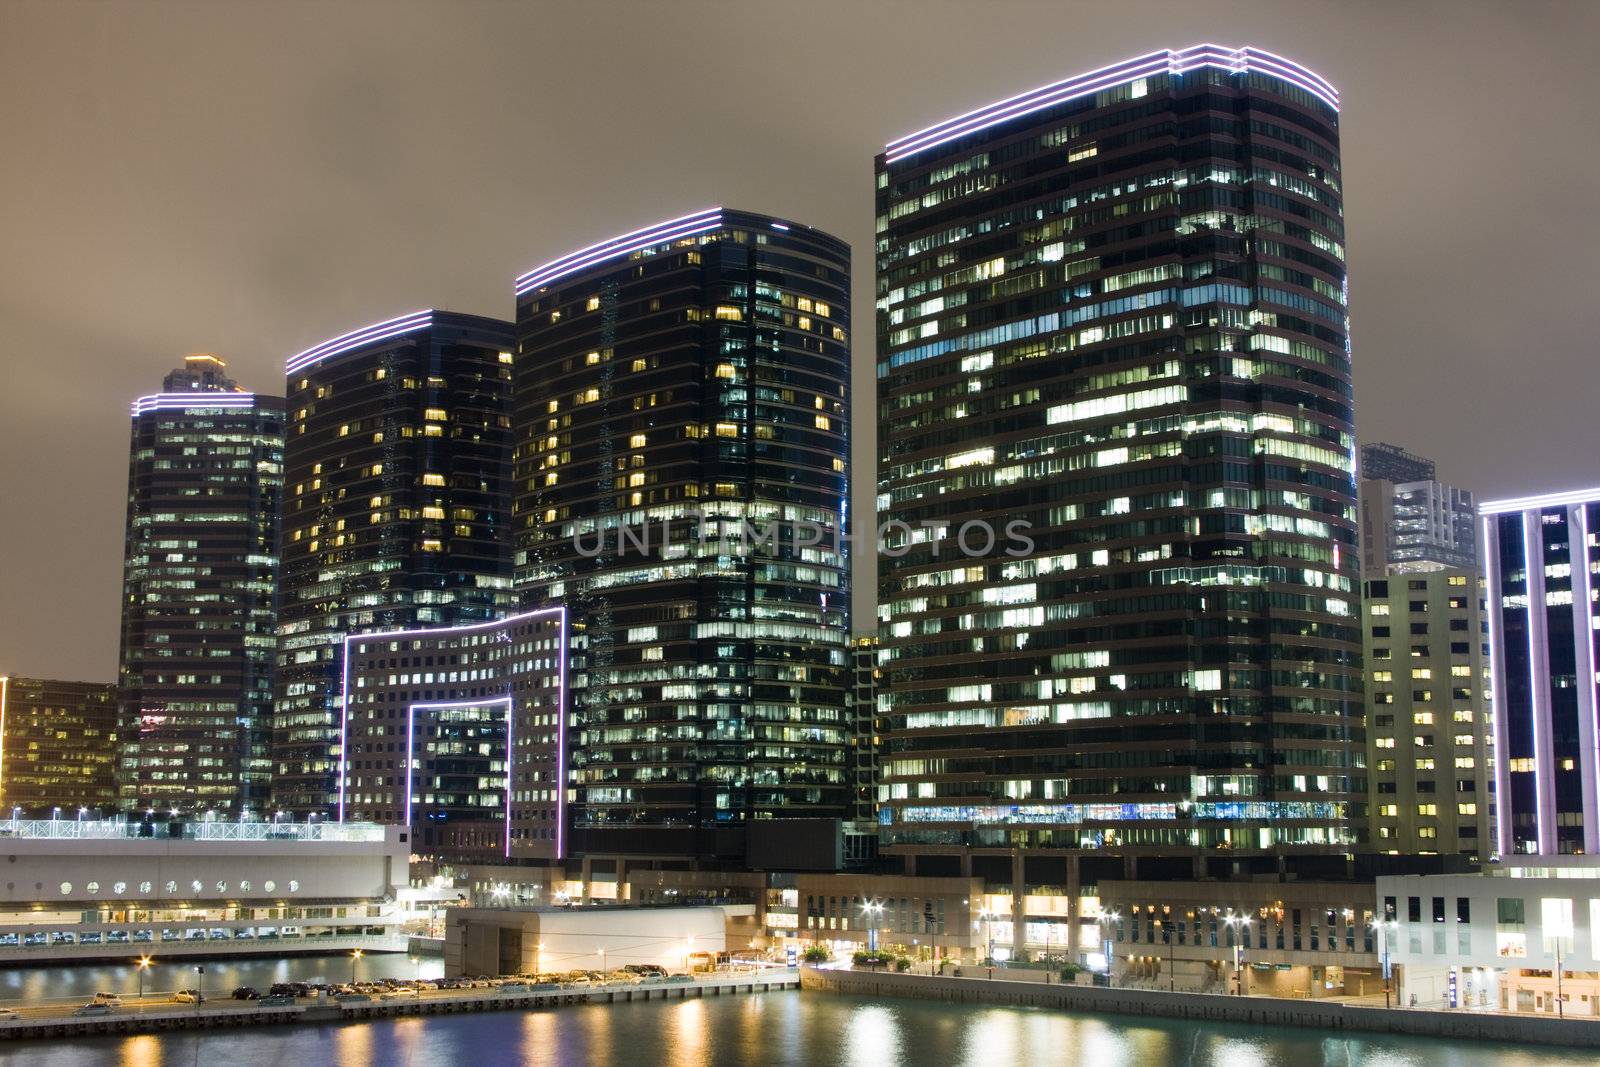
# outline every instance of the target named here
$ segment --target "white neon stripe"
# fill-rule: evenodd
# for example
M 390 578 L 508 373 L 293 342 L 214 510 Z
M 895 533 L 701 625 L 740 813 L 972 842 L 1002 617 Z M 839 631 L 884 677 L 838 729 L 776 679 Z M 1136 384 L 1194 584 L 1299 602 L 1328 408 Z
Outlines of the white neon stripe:
M 566 717 L 568 704 L 568 615 L 566 606 L 554 606 L 521 613 L 501 619 L 457 626 L 367 632 L 344 635 L 340 690 L 340 750 L 337 773 L 337 822 L 345 822 L 348 766 L 348 714 L 351 701 L 349 675 L 350 646 L 355 642 L 467 633 L 504 628 L 532 619 L 554 617 L 559 618 L 557 708 L 558 712 L 557 754 L 554 778 L 557 796 L 557 815 L 556 858 L 564 858 Z M 514 704 L 508 707 L 506 856 L 510 855 L 511 839 L 512 737 L 510 724 L 514 714 Z M 416 706 L 475 707 L 473 699 L 425 703 Z M 411 755 L 408 741 L 407 774 L 407 825 L 410 826 L 410 773 Z M 509 695 L 491 701 L 513 701 Z M 408 724 L 408 739 L 412 733 Z
M 1010 97 L 945 120 L 890 142 L 886 147 L 886 161 L 892 163 L 922 151 L 1007 120 L 1164 71 L 1175 76 L 1203 67 L 1217 67 L 1233 73 L 1262 73 L 1302 89 L 1337 111 L 1341 103 L 1337 89 L 1322 76 L 1282 56 L 1251 46 L 1232 48 L 1206 43 L 1179 50 L 1162 50 L 1096 69 Z
M 1600 502 L 1600 487 L 1557 492 L 1547 494 L 1487 501 L 1480 503 L 1478 507 L 1479 514 L 1486 515 L 1585 503 Z
M 506 704 L 506 854 L 510 857 L 510 762 L 510 737 L 512 733 L 512 719 L 515 715 L 512 705 L 512 696 L 492 696 L 478 701 L 422 701 L 406 705 L 405 720 L 405 823 L 408 828 L 411 824 L 411 765 L 413 745 L 416 740 L 416 708 L 430 712 L 458 707 L 492 707 L 499 704 Z
M 1600 851 L 1600 724 L 1596 720 L 1596 709 L 1592 585 L 1588 554 L 1589 528 L 1586 505 L 1575 504 L 1568 509 L 1569 559 L 1572 587 L 1572 618 L 1577 684 L 1576 689 L 1580 752 L 1579 767 L 1582 790 L 1582 817 L 1585 853 L 1592 855 Z
M 1544 558 L 1541 515 L 1535 510 L 1522 513 L 1524 568 L 1526 583 L 1528 665 L 1534 758 L 1536 821 L 1536 847 L 1540 855 L 1556 852 L 1554 813 L 1546 802 L 1546 789 L 1554 802 L 1554 770 L 1548 653 L 1548 634 L 1545 599 Z
M 148 395 L 137 398 L 131 405 L 131 415 L 138 416 L 151 411 L 196 408 L 249 408 L 257 402 L 254 394 L 231 392 L 196 392 L 192 393 L 168 393 Z
M 1504 693 L 1505 681 L 1505 660 L 1501 627 L 1503 606 L 1502 598 L 1499 532 L 1497 524 L 1486 515 L 1480 521 L 1482 526 L 1488 591 L 1487 619 L 1490 651 L 1491 689 L 1490 711 L 1493 725 L 1492 740 L 1494 751 L 1496 838 L 1499 855 L 1504 857 L 1512 854 L 1512 830 L 1509 811 L 1509 759 L 1509 734 Z
M 573 252 L 520 275 L 515 282 L 515 294 L 520 295 L 590 266 L 646 248 L 718 229 L 722 224 L 722 209 L 717 207 L 623 234 Z
M 368 344 L 424 329 L 432 324 L 434 310 L 422 310 L 360 328 L 330 339 L 290 357 L 286 363 L 286 373 L 293 373 L 322 360 Z

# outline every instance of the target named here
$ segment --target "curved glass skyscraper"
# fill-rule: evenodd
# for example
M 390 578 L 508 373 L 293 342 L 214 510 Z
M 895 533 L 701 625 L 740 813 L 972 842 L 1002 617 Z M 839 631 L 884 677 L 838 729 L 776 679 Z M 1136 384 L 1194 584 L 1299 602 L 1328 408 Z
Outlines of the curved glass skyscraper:
M 841 241 L 809 227 L 753 213 L 712 209 L 610 239 L 530 271 L 517 282 L 515 566 L 524 606 L 565 604 L 572 612 L 579 669 L 572 680 L 570 849 L 576 853 L 700 861 L 743 859 L 745 828 L 754 821 L 793 815 L 841 817 L 847 813 L 848 556 L 842 536 L 848 496 L 849 250 Z
M 1172 856 L 1344 851 L 1352 843 L 1363 776 L 1350 359 L 1347 340 L 1337 92 L 1315 73 L 1267 52 L 1209 46 L 1154 53 L 997 102 L 893 142 L 877 160 L 879 518 L 889 522 L 879 564 L 885 736 L 882 795 L 887 850 L 1099 850 Z
M 283 400 L 244 393 L 227 374 L 222 359 L 197 352 L 163 380 L 163 392 L 138 398 L 132 405 L 119 682 L 118 804 L 128 812 L 260 814 L 268 799 L 279 514 L 283 481 Z

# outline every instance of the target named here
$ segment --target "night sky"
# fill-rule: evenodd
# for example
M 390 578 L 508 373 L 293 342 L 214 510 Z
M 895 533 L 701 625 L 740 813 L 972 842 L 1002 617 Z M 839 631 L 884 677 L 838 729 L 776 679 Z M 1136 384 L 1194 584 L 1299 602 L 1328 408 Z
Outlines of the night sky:
M 247 390 L 282 393 L 284 357 L 347 329 L 428 305 L 511 318 L 511 278 L 532 266 L 615 233 L 717 204 L 782 215 L 838 234 L 855 247 L 855 514 L 871 515 L 873 488 L 872 158 L 885 141 L 955 113 L 1125 57 L 1205 41 L 1270 48 L 1321 72 L 1341 89 L 1352 338 L 1361 440 L 1390 440 L 1438 458 L 1442 477 L 1489 496 L 1599 484 L 1596 428 L 1600 155 L 1599 3 L 1141 4 L 1121 0 L 726 3 L 96 3 L 0 1 L 0 339 L 8 383 L 0 404 L 0 673 L 106 681 L 115 677 L 130 398 L 153 391 L 187 351 L 217 352 Z M 858 572 L 858 623 L 869 625 L 870 583 Z

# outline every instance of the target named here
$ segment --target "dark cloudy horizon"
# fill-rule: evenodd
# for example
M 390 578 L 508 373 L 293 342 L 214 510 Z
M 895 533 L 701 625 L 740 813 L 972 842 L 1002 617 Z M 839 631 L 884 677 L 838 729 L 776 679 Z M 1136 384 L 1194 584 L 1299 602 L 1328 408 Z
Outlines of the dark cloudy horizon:
M 1392 441 L 1438 459 L 1442 478 L 1490 497 L 1600 484 L 1594 414 L 1600 273 L 1598 3 L 1348 3 L 922 2 L 425 3 L 0 2 L 0 331 L 9 386 L 0 398 L 0 673 L 75 679 L 115 678 L 130 404 L 194 350 L 218 353 L 245 389 L 282 394 L 285 357 L 352 327 L 430 305 L 511 318 L 513 276 L 538 263 L 620 232 L 717 203 L 788 217 L 840 235 L 855 248 L 855 512 L 870 516 L 873 497 L 872 157 L 889 139 L 996 99 L 1132 55 L 1204 41 L 1257 45 L 1297 59 L 1340 87 L 1352 342 L 1360 439 Z M 871 626 L 869 580 L 858 568 L 857 628 Z

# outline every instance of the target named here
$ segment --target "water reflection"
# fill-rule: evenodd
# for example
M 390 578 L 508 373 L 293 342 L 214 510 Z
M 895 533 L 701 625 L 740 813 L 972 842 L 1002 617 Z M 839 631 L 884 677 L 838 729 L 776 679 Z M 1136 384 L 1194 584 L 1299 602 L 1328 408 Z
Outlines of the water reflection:
M 783 993 L 611 1004 L 335 1025 L 0 1045 L 0 1067 L 162 1067 L 203 1062 L 231 1067 L 476 1067 L 593 1067 L 638 1063 L 693 1067 L 999 1067 L 1034 1064 L 1073 1067 L 1600 1067 L 1600 1052 L 1584 1049 L 1520 1049 L 1479 1043 L 1384 1037 L 1335 1037 L 1309 1031 L 1087 1016 L 1048 1011 L 911 1001 L 880 1001 L 812 993 Z

